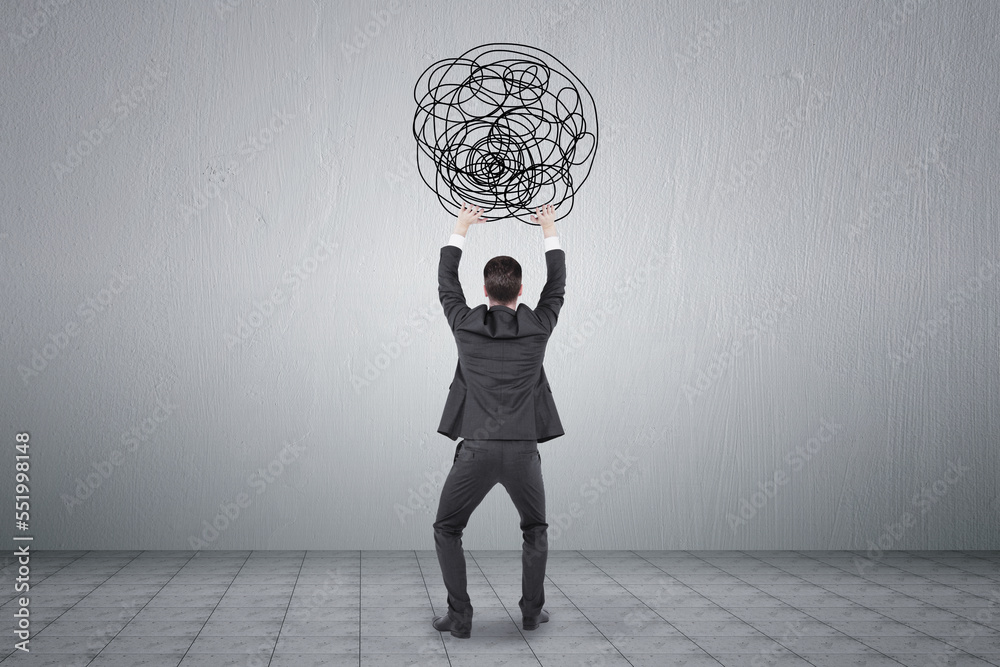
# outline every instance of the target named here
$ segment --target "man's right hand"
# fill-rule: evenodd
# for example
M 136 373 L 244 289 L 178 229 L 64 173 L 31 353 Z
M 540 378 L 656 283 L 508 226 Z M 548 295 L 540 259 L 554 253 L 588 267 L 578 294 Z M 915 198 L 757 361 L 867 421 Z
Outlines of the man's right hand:
M 535 209 L 536 213 L 529 218 L 538 224 L 542 227 L 543 231 L 548 232 L 554 231 L 555 227 L 556 210 L 554 206 L 550 204 Z M 546 237 L 550 234 L 546 233 Z

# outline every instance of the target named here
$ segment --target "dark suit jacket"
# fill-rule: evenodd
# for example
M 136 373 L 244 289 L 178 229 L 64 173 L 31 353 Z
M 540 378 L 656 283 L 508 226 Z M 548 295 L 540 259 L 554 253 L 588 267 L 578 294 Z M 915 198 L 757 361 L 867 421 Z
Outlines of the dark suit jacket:
M 542 363 L 548 338 L 556 324 L 565 291 L 565 253 L 561 248 L 546 251 L 547 279 L 535 310 L 519 303 L 516 311 L 508 307 L 480 305 L 471 309 L 467 305 L 457 272 L 463 250 L 447 244 L 441 250 L 439 269 L 439 297 L 457 344 L 459 359 L 438 430 L 452 440 L 463 438 L 477 440 L 532 440 L 543 442 L 564 434 Z

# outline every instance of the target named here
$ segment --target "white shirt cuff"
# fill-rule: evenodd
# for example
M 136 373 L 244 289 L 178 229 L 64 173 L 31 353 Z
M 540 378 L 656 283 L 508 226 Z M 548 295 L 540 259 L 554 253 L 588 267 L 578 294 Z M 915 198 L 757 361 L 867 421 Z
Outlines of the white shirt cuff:
M 550 250 L 557 249 L 562 249 L 557 235 L 552 237 L 548 237 L 544 239 L 545 249 L 546 252 Z
M 452 234 L 449 240 L 449 244 L 463 250 L 463 246 L 465 239 L 465 237 L 459 234 Z

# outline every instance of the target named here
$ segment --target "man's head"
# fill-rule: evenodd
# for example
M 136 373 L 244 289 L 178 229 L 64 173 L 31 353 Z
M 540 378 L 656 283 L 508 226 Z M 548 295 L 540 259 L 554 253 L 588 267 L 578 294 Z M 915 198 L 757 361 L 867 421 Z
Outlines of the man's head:
M 489 299 L 489 306 L 502 305 L 516 309 L 516 299 L 523 293 L 521 265 L 510 256 L 497 256 L 488 261 L 484 269 L 484 293 Z

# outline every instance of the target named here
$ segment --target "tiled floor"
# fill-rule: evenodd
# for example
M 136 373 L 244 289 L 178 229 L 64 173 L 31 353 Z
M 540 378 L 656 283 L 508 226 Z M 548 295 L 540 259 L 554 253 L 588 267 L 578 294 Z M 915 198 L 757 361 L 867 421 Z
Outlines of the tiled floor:
M 885 552 L 872 561 L 862 552 L 723 551 L 551 551 L 548 559 L 545 606 L 552 620 L 531 633 L 519 628 L 520 552 L 466 552 L 470 593 L 475 610 L 471 639 L 457 639 L 430 627 L 433 615 L 446 613 L 446 597 L 434 551 L 255 552 L 61 552 L 36 552 L 31 556 L 30 653 L 14 650 L 13 627 L 9 626 L 0 665 L 158 666 L 471 665 L 704 666 L 808 665 L 842 667 L 865 665 L 963 666 L 1000 664 L 1000 552 Z M 12 594 L 17 565 L 4 567 L 4 618 L 11 624 L 18 605 Z

